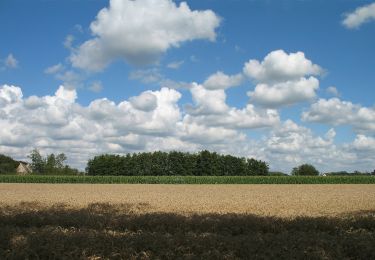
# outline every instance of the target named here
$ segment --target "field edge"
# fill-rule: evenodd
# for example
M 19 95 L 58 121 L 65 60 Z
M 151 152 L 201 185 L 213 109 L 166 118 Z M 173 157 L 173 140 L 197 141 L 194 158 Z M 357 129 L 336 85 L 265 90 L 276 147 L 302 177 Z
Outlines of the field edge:
M 46 183 L 55 184 L 63 183 L 72 184 L 76 183 L 83 184 L 375 184 L 375 176 L 64 176 L 42 175 L 26 175 L 22 176 L 18 175 L 0 175 L 0 183 Z

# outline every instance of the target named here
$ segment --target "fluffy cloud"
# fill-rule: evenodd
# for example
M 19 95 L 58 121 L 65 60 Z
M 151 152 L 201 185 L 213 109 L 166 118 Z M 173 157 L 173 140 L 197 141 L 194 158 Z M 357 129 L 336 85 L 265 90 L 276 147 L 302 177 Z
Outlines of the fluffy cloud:
M 194 114 L 200 115 L 211 114 L 221 114 L 226 112 L 229 108 L 225 102 L 226 98 L 226 94 L 225 94 L 224 90 L 206 90 L 203 86 L 193 82 L 191 90 L 192 97 L 195 104 L 195 107 L 187 106 L 189 113 Z
M 214 114 L 221 109 L 216 108 L 213 96 L 211 105 L 203 103 L 209 99 L 200 100 L 197 94 L 195 106 L 203 108 L 202 114 L 194 114 L 187 111 L 183 114 L 178 105 L 181 94 L 173 89 L 163 88 L 158 91 L 145 91 L 139 95 L 117 103 L 105 98 L 93 100 L 88 106 L 82 106 L 77 103 L 77 95 L 75 89 L 68 89 L 61 85 L 53 96 L 31 96 L 24 99 L 20 87 L 4 85 L 0 87 L 0 127 L 0 142 L 0 150 L 22 159 L 33 147 L 37 147 L 46 152 L 65 152 L 71 160 L 72 165 L 83 167 L 87 159 L 96 154 L 105 152 L 122 153 L 135 151 L 170 150 L 174 149 L 192 151 L 203 149 L 211 149 L 223 152 L 228 151 L 237 152 L 233 145 L 243 143 L 246 139 L 246 135 L 240 132 L 241 128 L 256 128 L 269 126 L 279 122 L 277 111 L 259 110 L 250 105 L 242 109 L 231 108 L 225 102 L 225 94 L 223 90 L 210 91 L 197 84 L 194 91 L 209 91 L 211 96 L 217 91 L 221 92 L 223 114 Z
M 372 170 L 374 158 L 374 137 L 359 133 L 353 142 L 337 146 L 334 141 L 336 132 L 331 128 L 324 136 L 317 136 L 309 129 L 289 120 L 281 123 L 277 110 L 258 108 L 251 104 L 241 109 L 232 107 L 225 103 L 225 90 L 208 90 L 195 83 L 191 91 L 203 92 L 211 98 L 195 99 L 192 110 L 204 107 L 205 113 L 192 113 L 188 110 L 183 111 L 178 104 L 182 94 L 174 89 L 163 88 L 157 91 L 147 91 L 118 103 L 105 98 L 93 100 L 89 105 L 83 106 L 77 103 L 77 94 L 75 90 L 60 86 L 54 95 L 23 97 L 22 91 L 19 87 L 6 85 L 0 86 L 0 153 L 5 153 L 23 160 L 33 147 L 37 147 L 45 153 L 66 152 L 72 166 L 84 168 L 88 158 L 101 153 L 122 153 L 138 151 L 171 150 L 195 151 L 205 149 L 213 150 L 222 153 L 231 153 L 239 156 L 254 157 L 268 161 L 273 169 L 289 172 L 292 167 L 305 162 L 314 164 L 321 170 Z M 257 140 L 250 139 L 245 131 L 261 128 L 263 137 Z M 219 114 L 215 102 L 217 102 L 223 107 Z M 360 108 L 351 112 L 365 115 L 367 111 L 359 112 Z M 218 101 L 214 101 L 217 94 Z M 210 105 L 205 104 L 206 99 Z
M 290 120 L 287 120 L 279 127 L 272 131 L 270 136 L 267 141 L 267 146 L 270 152 L 281 153 L 288 153 L 290 157 L 291 152 L 293 153 L 295 162 L 302 161 L 304 160 L 303 152 L 309 149 L 314 148 L 323 148 L 331 145 L 335 136 L 335 131 L 331 128 L 326 134 L 326 138 L 324 139 L 320 137 L 314 137 L 311 131 L 307 128 L 298 125 L 294 122 Z
M 140 95 L 139 96 L 130 98 L 129 100 L 133 107 L 140 110 L 145 111 L 150 111 L 154 110 L 157 106 L 157 99 L 155 95 L 150 91 L 148 92 L 144 92 Z
M 214 74 L 210 75 L 205 81 L 203 84 L 203 87 L 210 90 L 221 89 L 226 89 L 232 87 L 238 86 L 243 82 L 243 78 L 242 74 L 238 74 L 230 76 L 223 73 L 223 72 L 219 71 Z
M 248 95 L 251 99 L 251 101 L 266 107 L 274 108 L 291 105 L 316 98 L 316 92 L 319 87 L 319 81 L 311 75 L 320 75 L 323 71 L 320 66 L 314 64 L 305 57 L 304 53 L 300 52 L 287 54 L 282 50 L 277 50 L 268 54 L 263 61 L 251 60 L 245 64 L 243 70 L 244 74 L 258 83 L 253 91 L 249 91 Z
M 269 53 L 261 62 L 257 60 L 251 60 L 245 64 L 243 71 L 244 71 L 244 74 L 258 82 L 265 83 L 277 83 L 285 81 L 296 80 L 307 75 L 320 75 L 322 72 L 322 68 L 317 65 L 312 63 L 309 59 L 306 59 L 304 52 L 299 52 L 287 54 L 284 50 L 277 50 Z
M 337 98 L 332 98 L 330 99 L 319 99 L 316 103 L 312 104 L 309 110 L 302 113 L 302 120 L 310 122 L 314 122 L 323 123 L 334 125 L 349 125 L 353 127 L 356 131 L 360 133 L 365 132 L 375 133 L 375 108 L 369 108 L 354 104 L 348 101 L 342 101 Z
M 15 86 L 5 85 L 3 85 L 0 89 L 0 107 L 6 107 L 7 105 L 12 104 L 19 102 L 22 98 L 22 93 L 21 89 Z
M 375 153 L 375 138 L 366 136 L 364 135 L 357 135 L 352 145 L 353 148 L 360 151 L 371 151 Z M 373 157 L 375 157 L 374 155 Z
M 358 136 L 353 142 L 340 145 L 335 144 L 334 139 L 336 134 L 334 129 L 329 129 L 323 137 L 317 136 L 308 128 L 301 126 L 290 120 L 287 120 L 278 127 L 271 131 L 264 142 L 257 143 L 263 146 L 259 149 L 263 149 L 264 155 L 273 165 L 277 169 L 289 169 L 303 163 L 310 163 L 314 165 L 321 171 L 335 171 L 346 170 L 350 171 L 359 170 L 363 171 L 372 169 L 375 157 L 373 152 L 369 151 L 367 146 L 361 146 L 357 144 L 363 141 L 372 139 L 364 136 Z
M 252 101 L 263 106 L 268 107 L 277 107 L 294 104 L 300 102 L 313 99 L 316 95 L 316 91 L 319 87 L 319 81 L 313 77 L 308 78 L 302 78 L 298 80 L 292 81 L 288 81 L 275 84 L 271 85 L 265 84 L 257 84 L 254 91 L 249 91 L 248 94 Z
M 194 106 L 191 105 L 186 107 L 187 109 L 189 122 L 196 122 L 202 125 L 220 127 L 225 127 L 229 129 L 250 129 L 268 127 L 274 126 L 274 125 L 279 123 L 279 116 L 277 110 L 267 109 L 256 109 L 253 104 L 249 104 L 244 108 L 240 109 L 233 107 L 229 107 L 226 103 L 226 92 L 222 89 L 212 90 L 208 90 L 201 85 L 193 82 L 193 87 L 190 89 L 194 103 Z
M 177 122 L 181 122 L 181 113 L 177 103 L 181 96 L 180 92 L 170 89 L 162 89 L 158 91 L 147 91 L 136 97 L 131 98 L 117 104 L 107 99 L 98 99 L 91 102 L 88 106 L 84 107 L 76 103 L 77 96 L 76 91 L 60 86 L 53 96 L 38 97 L 34 96 L 23 98 L 21 88 L 13 86 L 3 85 L 0 89 L 0 134 L 0 151 L 8 154 L 10 150 L 19 158 L 26 155 L 33 147 L 37 147 L 47 152 L 65 152 L 72 160 L 73 165 L 82 167 L 89 156 L 103 152 L 127 152 L 142 149 L 148 150 L 147 146 L 150 140 L 164 136 L 175 136 Z
M 229 139 L 233 144 L 239 141 L 243 141 L 246 139 L 244 134 L 238 132 L 238 131 L 219 126 L 220 127 L 212 127 L 202 124 L 197 123 L 192 117 L 186 116 L 179 126 L 181 131 L 180 130 L 180 135 L 182 140 L 198 144 L 203 148 L 202 144 L 208 145 L 217 144 L 227 144 Z
M 193 117 L 191 121 L 193 121 L 203 125 L 219 127 L 225 127 L 229 129 L 249 129 L 266 128 L 273 127 L 278 124 L 280 120 L 278 112 L 276 110 L 268 109 L 267 110 L 261 109 L 256 109 L 253 105 L 249 104 L 244 108 L 240 109 L 234 108 L 233 107 L 229 109 L 223 114 L 193 115 L 188 115 Z
M 181 113 L 177 103 L 181 97 L 180 93 L 172 89 L 163 88 L 159 91 L 148 91 L 144 92 L 139 96 L 130 98 L 129 101 L 122 101 L 117 105 L 113 102 L 106 99 L 93 100 L 88 107 L 88 110 L 92 119 L 98 122 L 109 125 L 107 129 L 110 133 L 111 129 L 118 134 L 118 131 L 133 132 L 148 135 L 167 135 L 172 134 L 175 130 L 175 125 L 181 118 Z
M 344 26 L 350 29 L 358 28 L 359 27 L 363 24 L 372 20 L 375 20 L 375 3 L 371 3 L 373 4 L 366 5 L 358 8 L 354 11 L 345 15 L 345 19 L 342 22 Z
M 344 149 L 354 155 L 354 160 L 350 161 L 352 165 L 352 169 L 357 170 L 360 166 L 363 170 L 367 168 L 368 171 L 372 171 L 374 169 L 375 153 L 375 138 L 368 136 L 360 134 L 361 135 L 357 135 L 355 139 L 352 143 L 343 145 L 343 149 Z
M 192 11 L 185 2 L 181 2 L 178 6 L 171 0 L 138 0 L 134 1 L 126 0 L 111 0 L 109 7 L 101 10 L 98 14 L 96 20 L 91 23 L 90 28 L 95 37 L 85 42 L 74 51 L 70 58 L 73 66 L 79 68 L 91 71 L 102 71 L 112 60 L 120 58 L 124 59 L 128 62 L 134 64 L 147 64 L 155 62 L 161 54 L 165 53 L 170 47 L 178 47 L 184 42 L 199 39 L 205 39 L 214 41 L 216 37 L 215 29 L 220 25 L 220 19 L 212 10 L 198 11 Z M 142 17 L 141 21 L 138 17 Z

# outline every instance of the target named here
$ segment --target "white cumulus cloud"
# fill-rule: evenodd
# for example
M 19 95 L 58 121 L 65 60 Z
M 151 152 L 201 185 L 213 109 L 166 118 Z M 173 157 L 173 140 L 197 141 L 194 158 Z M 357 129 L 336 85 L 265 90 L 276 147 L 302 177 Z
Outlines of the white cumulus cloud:
M 343 101 L 337 98 L 332 98 L 330 99 L 319 99 L 316 103 L 312 104 L 308 111 L 302 112 L 302 120 L 310 122 L 314 122 L 323 123 L 334 125 L 347 125 L 351 126 L 358 132 L 366 132 L 375 133 L 375 108 L 363 107 L 348 101 Z
M 220 19 L 212 10 L 202 10 L 204 11 L 191 10 L 186 2 L 181 2 L 178 6 L 171 0 L 111 0 L 109 7 L 101 10 L 98 14 L 95 21 L 91 23 L 90 28 L 94 37 L 81 45 L 69 56 L 73 66 L 79 68 L 91 71 L 101 71 L 111 62 L 116 59 L 123 59 L 132 64 L 147 64 L 155 62 L 161 54 L 165 53 L 169 48 L 178 47 L 184 42 L 200 39 L 215 40 L 216 36 L 215 29 L 220 25 Z
M 244 74 L 258 82 L 265 83 L 278 83 L 283 81 L 296 80 L 307 75 L 319 75 L 323 72 L 322 68 L 306 58 L 304 53 L 302 52 L 291 53 L 289 54 L 282 50 L 277 50 L 271 52 L 265 57 L 263 61 L 253 60 L 253 59 L 246 63 L 243 70 Z
M 342 21 L 343 25 L 349 29 L 354 29 L 359 27 L 363 24 L 372 20 L 375 20 L 375 3 L 374 3 L 359 7 L 355 10 L 352 12 L 345 15 L 345 19 Z
M 2 85 L 0 89 L 0 107 L 5 107 L 6 105 L 15 103 L 19 102 L 22 98 L 23 97 L 21 89 L 18 87 L 10 85 Z
M 225 91 L 221 89 L 213 90 L 209 90 L 205 89 L 201 84 L 193 83 L 191 89 L 190 89 L 195 106 L 193 107 L 187 106 L 189 113 L 202 115 L 207 114 L 221 114 L 226 112 L 229 108 L 226 103 L 226 96 Z
M 193 103 L 190 108 L 183 110 L 179 104 L 182 94 L 175 89 L 163 88 L 159 90 L 147 91 L 119 102 L 115 102 L 106 98 L 96 99 L 86 106 L 80 105 L 77 101 L 77 91 L 60 86 L 53 95 L 23 97 L 21 88 L 9 85 L 0 86 L 0 152 L 25 160 L 28 153 L 35 147 L 46 153 L 58 153 L 63 152 L 68 155 L 70 165 L 83 169 L 88 159 L 100 153 L 114 153 L 123 154 L 129 152 L 163 150 L 180 150 L 193 152 L 204 149 L 265 160 L 270 163 L 271 169 L 289 172 L 294 167 L 302 163 L 312 163 L 321 170 L 372 170 L 374 158 L 374 110 L 349 103 L 341 104 L 336 100 L 325 109 L 332 112 L 334 117 L 341 118 L 335 108 L 350 119 L 342 119 L 339 124 L 350 123 L 358 129 L 362 129 L 351 143 L 335 144 L 336 131 L 332 128 L 321 136 L 314 134 L 311 129 L 301 126 L 290 120 L 281 121 L 277 110 L 264 108 L 249 104 L 242 108 L 233 107 L 227 104 L 225 90 L 208 90 L 195 82 L 190 90 L 193 95 Z M 261 137 L 253 140 L 248 133 L 261 128 Z M 346 107 L 343 111 L 340 106 Z
M 140 95 L 135 97 L 131 97 L 129 100 L 133 107 L 137 109 L 145 111 L 149 111 L 154 110 L 157 106 L 157 99 L 155 95 L 150 91 L 148 92 L 144 92 Z
M 354 149 L 362 151 L 371 151 L 375 153 L 375 138 L 363 135 L 357 135 L 352 145 Z
M 310 163 L 317 167 L 321 172 L 330 171 L 337 171 L 344 170 L 351 171 L 358 170 L 362 171 L 371 169 L 372 163 L 370 159 L 375 157 L 363 147 L 354 148 L 357 141 L 338 145 L 334 141 L 336 133 L 334 129 L 330 128 L 324 136 L 317 136 L 308 128 L 301 126 L 290 120 L 286 120 L 284 123 L 273 129 L 264 142 L 258 143 L 259 149 L 263 149 L 265 156 L 273 165 L 277 169 L 291 169 L 297 165 L 305 163 Z
M 323 71 L 321 67 L 313 63 L 305 57 L 304 52 L 298 52 L 289 54 L 282 50 L 276 50 L 268 54 L 263 61 L 251 60 L 245 64 L 243 71 L 245 75 L 254 80 L 257 84 L 254 90 L 247 93 L 251 101 L 266 107 L 274 108 L 291 105 L 310 100 L 316 97 L 316 92 L 319 87 L 319 80 L 311 75 L 320 75 Z
M 218 71 L 207 78 L 203 84 L 203 87 L 210 90 L 221 89 L 226 89 L 232 87 L 238 86 L 243 82 L 243 78 L 242 74 L 231 75 L 227 75 L 221 71 Z
M 316 91 L 319 87 L 319 81 L 313 77 L 306 78 L 302 78 L 298 80 L 290 81 L 283 82 L 270 85 L 264 83 L 256 85 L 254 92 L 249 90 L 248 95 L 251 99 L 251 101 L 266 107 L 278 107 L 295 104 L 304 101 L 313 99 L 316 95 Z
M 189 122 L 195 122 L 201 125 L 220 127 L 225 127 L 229 129 L 251 129 L 269 127 L 273 126 L 279 123 L 279 115 L 277 111 L 272 109 L 259 109 L 249 103 L 245 108 L 239 109 L 235 107 L 230 107 L 226 102 L 226 95 L 225 90 L 221 89 L 212 90 L 208 90 L 201 85 L 193 82 L 193 86 L 190 90 L 193 98 L 194 105 L 186 106 Z

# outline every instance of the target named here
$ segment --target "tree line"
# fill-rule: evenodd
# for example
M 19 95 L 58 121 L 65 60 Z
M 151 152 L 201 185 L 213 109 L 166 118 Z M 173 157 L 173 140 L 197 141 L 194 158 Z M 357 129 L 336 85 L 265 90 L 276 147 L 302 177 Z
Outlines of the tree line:
M 215 152 L 210 152 L 205 150 L 197 153 L 190 153 L 174 151 L 168 152 L 148 152 L 128 154 L 123 156 L 111 154 L 105 154 L 96 156 L 88 161 L 86 169 L 86 175 L 111 175 L 116 176 L 120 175 L 129 176 L 159 176 L 163 175 L 176 176 L 253 176 L 261 175 L 278 176 L 290 176 L 282 172 L 269 172 L 269 167 L 267 163 L 263 161 L 251 158 L 237 157 L 230 155 L 222 155 Z M 67 159 L 65 153 L 55 154 L 48 154 L 44 157 L 40 154 L 39 150 L 33 149 L 28 156 L 31 161 L 30 165 L 33 171 L 32 174 L 51 175 L 79 175 L 84 173 L 71 167 L 65 163 Z M 0 174 L 14 174 L 20 162 L 6 155 L 0 154 Z M 302 164 L 292 170 L 290 175 L 303 175 L 318 176 L 319 172 L 312 164 Z M 336 172 L 328 172 L 322 175 L 329 176 L 340 176 L 371 175 L 375 175 L 375 169 L 371 172 L 361 172 L 357 171 L 351 172 L 342 171 Z
M 105 154 L 97 156 L 89 160 L 86 169 L 86 175 L 105 175 L 143 176 L 159 176 L 163 175 L 176 176 L 243 176 L 268 175 L 269 171 L 269 167 L 267 163 L 263 161 L 251 158 L 237 157 L 230 155 L 222 155 L 215 152 L 210 152 L 206 150 L 196 153 L 191 153 L 175 151 L 167 152 L 147 152 L 128 154 L 123 156 L 110 154 Z
M 34 174 L 53 175 L 79 175 L 79 170 L 72 168 L 64 163 L 68 159 L 64 153 L 57 154 L 53 154 L 55 153 L 47 154 L 44 158 L 40 153 L 38 149 L 33 149 L 28 157 L 31 161 L 31 167 Z
M 30 152 L 28 157 L 31 161 L 30 165 L 32 170 L 31 174 L 52 175 L 76 175 L 80 174 L 79 170 L 72 168 L 64 162 L 68 159 L 64 153 L 57 154 L 55 155 L 54 153 L 48 154 L 44 157 L 40 154 L 39 150 L 35 149 Z M 9 156 L 0 153 L 0 174 L 15 174 L 18 166 L 22 163 L 26 164 L 26 162 L 20 161 L 15 160 Z

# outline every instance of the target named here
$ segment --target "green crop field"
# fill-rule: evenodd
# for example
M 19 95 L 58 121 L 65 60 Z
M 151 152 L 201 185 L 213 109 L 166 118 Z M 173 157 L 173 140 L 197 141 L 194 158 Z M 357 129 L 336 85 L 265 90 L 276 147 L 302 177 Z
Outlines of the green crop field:
M 375 184 L 375 176 L 55 176 L 45 175 L 47 176 L 35 175 L 22 176 L 14 175 L 0 175 L 0 183 L 78 183 L 101 184 Z

